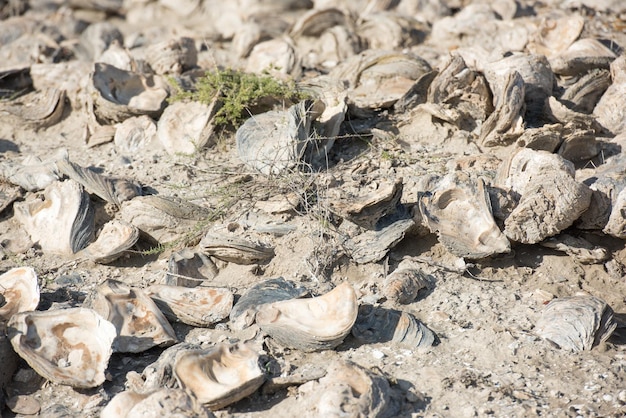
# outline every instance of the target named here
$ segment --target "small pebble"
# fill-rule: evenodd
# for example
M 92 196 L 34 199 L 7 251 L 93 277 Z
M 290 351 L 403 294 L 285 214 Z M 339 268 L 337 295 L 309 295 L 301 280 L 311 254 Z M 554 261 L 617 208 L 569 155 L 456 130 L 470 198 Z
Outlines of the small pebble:
M 602 396 L 602 399 L 607 402 L 611 402 L 613 400 L 613 396 L 609 394 L 606 394 Z
M 35 398 L 31 396 L 22 395 L 18 395 L 12 397 L 8 399 L 6 403 L 8 408 L 13 412 L 17 414 L 29 415 L 33 415 L 38 413 L 41 409 L 40 404 Z
M 617 396 L 618 402 L 619 400 L 622 404 L 626 404 L 626 390 L 623 390 L 619 392 Z
M 372 350 L 372 356 L 375 358 L 380 360 L 381 359 L 385 357 L 385 355 L 382 351 L 378 350 Z

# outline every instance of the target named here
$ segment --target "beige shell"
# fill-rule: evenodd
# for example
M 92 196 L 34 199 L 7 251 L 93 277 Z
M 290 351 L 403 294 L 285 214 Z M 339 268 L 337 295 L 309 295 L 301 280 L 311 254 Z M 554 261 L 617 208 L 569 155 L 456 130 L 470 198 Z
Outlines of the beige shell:
M 575 42 L 566 50 L 557 56 L 550 58 L 550 64 L 555 74 L 566 76 L 579 76 L 590 70 L 597 69 L 608 69 L 611 63 L 616 57 L 615 53 L 598 40 L 589 38 L 584 38 Z
M 366 44 L 370 49 L 385 49 L 383 48 L 397 49 L 408 48 L 423 42 L 426 36 L 428 29 L 426 25 L 409 16 L 398 13 L 380 12 L 363 15 L 356 30 L 358 35 Z
M 554 19 L 549 17 L 543 18 L 538 27 L 537 30 L 528 46 L 529 51 L 534 54 L 542 54 L 549 58 L 556 56 L 564 52 L 581 34 L 584 24 L 584 18 L 579 15 L 569 15 Z
M 55 383 L 68 385 L 79 388 L 91 388 L 101 385 L 105 379 L 105 373 L 112 351 L 111 346 L 116 335 L 115 326 L 92 310 L 84 308 L 72 308 L 39 312 L 25 312 L 14 315 L 8 324 L 9 336 L 16 352 L 38 373 L 45 378 Z
M 419 209 L 431 231 L 437 233 L 440 241 L 448 251 L 457 256 L 473 259 L 482 258 L 490 255 L 510 252 L 510 243 L 497 226 L 493 217 L 490 200 L 482 179 L 471 177 L 463 172 L 458 171 L 450 173 L 438 181 L 432 190 L 419 195 Z
M 44 252 L 71 255 L 82 249 L 92 240 L 94 232 L 94 216 L 88 196 L 80 184 L 72 180 L 67 180 L 63 182 L 56 182 L 47 187 L 43 193 L 29 196 L 24 202 L 14 203 L 15 217 L 21 223 L 30 236 L 32 241 L 39 244 Z
M 83 250 L 83 254 L 96 263 L 107 264 L 119 258 L 125 251 L 130 249 L 135 244 L 139 238 L 139 230 L 133 225 L 121 220 L 111 220 L 104 225 L 96 240 Z
M 43 91 L 38 91 L 24 95 L 18 99 L 11 101 L 9 105 L 3 105 L 0 109 L 20 118 L 23 122 L 37 129 L 53 125 L 60 121 L 65 108 L 66 96 L 65 91 L 54 88 L 50 88 Z
M 496 109 L 485 121 L 481 128 L 479 139 L 480 143 L 486 146 L 502 145 L 506 145 L 515 140 L 524 132 L 524 124 L 523 115 L 525 110 L 524 105 L 525 89 L 525 85 L 520 74 L 516 70 L 508 74 L 504 88 L 501 92 L 502 96 L 498 97 Z
M 215 416 L 197 403 L 194 398 L 182 390 L 169 388 L 164 388 L 148 394 L 141 394 L 128 390 L 117 394 L 101 411 L 100 418 L 137 418 L 156 417 L 161 416 L 175 418 L 211 418 Z
M 141 151 L 147 149 L 148 145 L 156 138 L 157 130 L 157 125 L 149 116 L 141 116 L 129 118 L 120 124 L 116 126 L 114 137 L 114 141 L 116 150 L 125 156 L 134 159 L 138 159 L 143 153 Z
M 194 395 L 197 400 L 212 410 L 220 409 L 248 396 L 257 390 L 265 380 L 265 376 L 259 366 L 259 355 L 246 345 L 241 343 L 236 345 L 221 344 L 205 350 L 186 350 L 177 355 L 173 368 L 174 374 L 180 386 Z
M 113 345 L 114 352 L 139 353 L 156 346 L 166 346 L 174 344 L 177 340 L 176 334 L 163 314 L 152 300 L 147 296 L 143 290 L 128 286 L 118 281 L 108 279 L 97 287 L 86 304 L 112 323 L 117 331 L 117 337 Z
M 197 64 L 197 50 L 193 38 L 182 37 L 178 39 L 172 39 L 162 42 L 152 44 L 148 46 L 145 52 L 146 59 L 152 69 L 158 74 L 179 74 L 193 67 Z
M 136 63 L 130 52 L 122 46 L 118 40 L 114 39 L 108 47 L 96 60 L 96 62 L 104 63 L 126 71 L 132 71 Z
M 614 200 L 609 218 L 607 223 L 603 229 L 603 232 L 609 235 L 622 239 L 626 239 L 626 189 L 622 189 Z
M 300 63 L 301 60 L 294 46 L 292 41 L 287 38 L 277 38 L 258 43 L 252 49 L 246 62 L 245 71 L 251 73 L 261 73 L 266 72 L 278 78 L 284 78 L 288 75 L 295 79 L 299 78 L 302 70 Z
M 0 164 L 0 177 L 8 182 L 19 186 L 28 191 L 36 191 L 43 190 L 51 184 L 59 180 L 60 176 L 56 163 L 58 160 L 67 156 L 67 150 L 61 149 L 50 158 L 43 161 L 38 157 L 30 155 L 25 158 L 19 163 L 12 161 L 5 161 Z
M 601 125 L 612 133 L 617 134 L 626 131 L 626 109 L 622 105 L 621 101 L 626 93 L 626 57 L 622 56 L 614 60 L 611 65 L 611 74 L 613 81 L 601 98 L 594 109 L 593 114 Z
M 355 291 L 349 283 L 345 282 L 320 297 L 286 300 L 263 305 L 257 310 L 256 321 L 260 328 L 283 346 L 309 351 L 317 351 L 333 348 L 340 344 L 349 333 L 356 319 L 358 311 L 358 305 Z
M 266 261 L 270 259 L 274 256 L 274 250 L 273 248 L 230 233 L 221 233 L 209 231 L 201 240 L 199 246 L 202 252 L 221 260 L 238 264 L 252 264 Z
M 590 350 L 595 346 L 608 339 L 618 325 L 613 318 L 613 311 L 607 303 L 596 297 L 588 295 L 579 295 L 554 299 L 544 308 L 539 319 L 536 324 L 535 331 L 538 335 L 563 349 L 574 351 Z
M 0 305 L 0 321 L 5 322 L 9 320 L 14 314 L 27 311 L 34 311 L 38 306 L 40 299 L 40 290 L 35 270 L 31 267 L 14 268 L 0 275 L 0 298 L 2 302 Z
M 152 298 L 167 318 L 174 321 L 179 321 L 191 325 L 201 327 L 206 327 L 220 321 L 228 316 L 233 306 L 234 296 L 230 290 L 225 288 L 219 288 L 197 287 L 190 288 L 179 286 L 157 285 L 151 285 L 146 290 L 146 294 Z
M 117 217 L 134 225 L 144 234 L 159 243 L 165 243 L 189 237 L 189 233 L 199 222 L 207 219 L 210 213 L 206 208 L 194 204 L 178 197 L 154 195 L 139 196 L 122 204 L 121 209 Z
M 350 257 L 357 263 L 361 264 L 379 261 L 383 259 L 390 250 L 404 238 L 408 231 L 415 227 L 416 223 L 411 219 L 401 219 L 379 230 L 368 230 L 352 238 L 348 239 L 345 243 L 346 248 L 349 252 Z
M 104 63 L 95 63 L 90 86 L 93 93 L 93 103 L 95 116 L 106 123 L 113 122 L 121 122 L 126 119 L 133 116 L 147 115 L 156 118 L 161 114 L 166 104 L 165 100 L 169 94 L 165 82 L 157 76 L 145 76 L 141 74 L 122 70 Z
M 214 129 L 213 119 L 219 108 L 218 99 L 217 94 L 209 105 L 194 101 L 190 102 L 176 102 L 168 106 L 163 113 L 157 125 L 157 137 L 167 152 L 172 155 L 179 154 L 193 154 L 199 151 L 208 143 Z
M 382 293 L 387 299 L 401 304 L 407 304 L 414 301 L 419 291 L 428 287 L 428 281 L 425 273 L 415 266 L 407 265 L 403 261 L 383 282 L 383 286 Z

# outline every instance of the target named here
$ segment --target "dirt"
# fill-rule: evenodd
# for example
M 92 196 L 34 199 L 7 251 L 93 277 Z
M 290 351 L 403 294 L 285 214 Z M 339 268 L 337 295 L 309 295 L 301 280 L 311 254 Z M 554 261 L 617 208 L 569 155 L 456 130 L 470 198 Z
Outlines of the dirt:
M 276 376 L 311 366 L 324 366 L 336 359 L 345 359 L 384 375 L 390 384 L 394 416 L 411 417 L 529 416 L 614 417 L 626 415 L 626 330 L 622 327 L 607 341 L 589 351 L 574 353 L 559 349 L 536 335 L 534 328 L 543 308 L 551 299 L 586 292 L 607 301 L 622 321 L 626 318 L 626 250 L 624 242 L 598 232 L 569 231 L 609 250 L 607 262 L 586 265 L 563 253 L 536 245 L 513 244 L 510 253 L 472 262 L 459 272 L 457 259 L 439 243 L 435 234 L 410 233 L 379 262 L 359 265 L 352 261 L 337 235 L 342 220 L 330 214 L 323 186 L 318 189 L 315 201 L 308 206 L 273 214 L 262 211 L 259 203 L 297 190 L 300 179 L 272 179 L 250 172 L 237 157 L 233 132 L 225 132 L 218 143 L 191 156 L 169 155 L 156 143 L 135 156 L 120 155 L 112 142 L 90 147 L 85 142 L 86 115 L 77 107 L 67 110 L 60 123 L 40 130 L 0 123 L 0 160 L 13 162 L 30 155 L 44 158 L 60 148 L 66 148 L 72 161 L 111 176 L 134 179 L 148 191 L 178 196 L 211 209 L 225 209 L 215 224 L 228 225 L 236 231 L 244 231 L 259 221 L 291 226 L 292 230 L 284 235 L 264 235 L 275 248 L 275 256 L 267 264 L 243 266 L 225 262 L 210 285 L 230 287 L 237 295 L 263 279 L 281 276 L 307 287 L 313 296 L 322 294 L 346 280 L 356 289 L 361 303 L 374 300 L 383 306 L 411 313 L 436 333 L 439 342 L 432 347 L 413 349 L 385 343 L 363 344 L 350 335 L 335 349 L 311 354 L 283 348 L 266 336 L 264 351 L 273 360 L 268 374 Z M 169 255 L 180 248 L 168 248 L 159 254 L 148 254 L 149 244 L 143 244 L 107 266 L 80 259 L 46 254 L 31 242 L 9 207 L 0 216 L 0 235 L 4 250 L 0 271 L 19 266 L 34 266 L 41 283 L 41 309 L 77 306 L 105 279 L 114 279 L 141 288 L 164 281 Z M 322 173 L 307 174 L 311 182 L 322 186 L 347 173 L 364 182 L 383 177 L 404 179 L 403 203 L 408 207 L 416 206 L 417 195 L 412 187 L 419 177 L 430 172 L 445 172 L 445 163 L 456 156 L 439 144 L 423 141 L 406 147 L 408 139 L 352 135 L 329 151 L 330 166 Z M 4 392 L 7 400 L 22 394 L 39 402 L 41 416 L 98 416 L 104 405 L 125 388 L 127 372 L 139 372 L 156 360 L 163 349 L 158 347 L 141 354 L 113 354 L 107 370 L 107 381 L 99 388 L 80 390 L 44 381 L 22 360 Z M 219 417 L 270 417 L 306 415 L 306 404 L 296 386 L 269 394 L 262 390 L 214 414 Z M 383 279 L 407 256 L 416 259 L 428 277 L 429 283 L 409 305 L 397 305 L 379 298 Z M 227 320 L 208 329 L 173 323 L 179 340 L 204 344 L 239 341 L 254 337 L 254 330 L 231 331 Z M 101 200 L 91 197 L 94 206 L 103 207 Z M 19 416 L 5 409 L 1 416 Z M 467 154 L 476 150 L 467 144 Z M 502 155 L 509 151 L 496 149 Z

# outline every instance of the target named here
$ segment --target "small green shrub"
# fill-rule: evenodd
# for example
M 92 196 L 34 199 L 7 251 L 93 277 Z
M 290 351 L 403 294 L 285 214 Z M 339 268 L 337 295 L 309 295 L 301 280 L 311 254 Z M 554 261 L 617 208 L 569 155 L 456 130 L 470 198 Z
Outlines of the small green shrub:
M 232 125 L 236 127 L 249 117 L 250 110 L 269 103 L 283 101 L 294 101 L 304 98 L 304 94 L 298 91 L 294 82 L 285 83 L 268 75 L 262 75 L 246 73 L 239 70 L 226 69 L 222 70 L 210 71 L 197 81 L 194 91 L 186 91 L 178 83 L 174 83 L 178 91 L 170 99 L 170 101 L 187 100 L 193 100 L 208 104 L 212 102 L 218 94 L 222 105 L 215 115 L 214 122 L 216 126 Z

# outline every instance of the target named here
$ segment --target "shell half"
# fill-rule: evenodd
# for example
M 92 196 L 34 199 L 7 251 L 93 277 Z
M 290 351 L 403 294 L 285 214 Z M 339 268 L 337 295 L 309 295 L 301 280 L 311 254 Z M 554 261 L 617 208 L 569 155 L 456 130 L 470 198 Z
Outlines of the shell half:
M 28 311 L 34 311 L 38 305 L 40 300 L 40 290 L 37 279 L 37 276 L 34 269 L 30 267 L 22 267 L 18 268 L 13 268 L 0 276 L 0 295 L 2 299 L 0 306 L 0 321 L 8 321 L 15 314 Z

